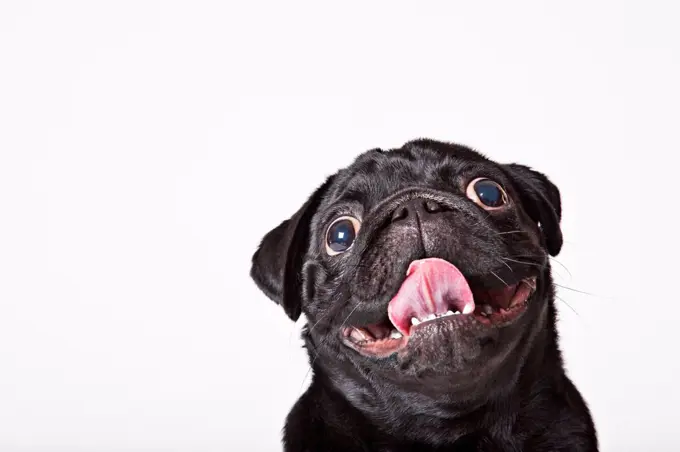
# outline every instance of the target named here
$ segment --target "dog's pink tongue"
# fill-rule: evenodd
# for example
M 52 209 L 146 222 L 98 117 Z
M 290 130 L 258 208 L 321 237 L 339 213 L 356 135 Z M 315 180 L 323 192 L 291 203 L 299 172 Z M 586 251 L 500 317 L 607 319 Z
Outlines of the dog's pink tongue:
M 431 319 L 433 314 L 440 315 L 450 311 L 466 314 L 472 313 L 475 308 L 472 292 L 466 280 L 458 268 L 445 260 L 433 258 L 429 258 L 412 262 L 407 271 L 407 275 L 398 292 L 390 302 L 388 306 L 388 313 L 391 323 L 404 335 L 409 335 L 413 316 L 422 321 Z

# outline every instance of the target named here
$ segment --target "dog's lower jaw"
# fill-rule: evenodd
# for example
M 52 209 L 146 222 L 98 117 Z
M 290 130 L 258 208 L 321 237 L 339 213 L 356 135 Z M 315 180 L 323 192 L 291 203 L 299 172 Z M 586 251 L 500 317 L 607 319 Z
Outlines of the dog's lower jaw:
M 505 369 L 497 369 L 488 381 L 503 378 L 503 384 L 495 385 L 471 381 L 464 384 L 452 384 L 453 377 L 446 375 L 429 376 L 422 379 L 410 379 L 409 383 L 388 381 L 375 376 L 370 370 L 355 368 L 348 369 L 335 365 L 327 365 L 327 361 L 318 359 L 313 371 L 314 377 L 335 388 L 337 393 L 357 412 L 378 429 L 394 437 L 405 437 L 412 441 L 431 441 L 440 436 L 437 442 L 443 444 L 456 437 L 464 435 L 480 427 L 478 422 L 489 414 L 498 412 L 499 407 L 508 407 L 507 417 L 512 419 L 514 410 L 519 410 L 519 403 L 525 390 L 532 387 L 532 382 L 540 380 L 540 376 L 553 376 L 557 381 L 563 373 L 560 360 L 551 362 L 546 360 L 550 349 L 557 351 L 556 343 L 549 330 L 537 329 L 532 340 L 526 339 L 535 346 L 523 357 L 521 364 L 509 362 Z M 494 427 L 491 422 L 486 428 Z
M 509 450 L 529 450 L 506 429 L 518 422 L 526 422 L 522 431 L 539 430 L 554 421 L 550 419 L 534 419 L 532 424 L 527 422 L 532 414 L 526 412 L 527 407 L 549 414 L 548 406 L 544 411 L 538 403 L 562 396 L 566 409 L 574 409 L 573 423 L 587 419 L 582 428 L 585 448 L 576 450 L 597 451 L 595 431 L 586 405 L 582 401 L 577 407 L 569 407 L 568 400 L 582 399 L 564 373 L 557 343 L 557 335 L 554 328 L 555 308 L 550 301 L 539 317 L 531 337 L 527 337 L 525 344 L 532 344 L 510 382 L 493 391 L 478 392 L 486 396 L 467 398 L 455 393 L 447 393 L 443 385 L 439 393 L 436 388 L 422 386 L 405 389 L 403 384 L 383 380 L 375 381 L 376 376 L 369 370 L 340 364 L 335 358 L 321 353 L 313 362 L 313 380 L 307 392 L 300 400 L 289 416 L 286 431 L 305 428 L 306 433 L 314 429 L 307 416 L 314 416 L 313 424 L 328 434 L 316 438 L 335 437 L 335 444 L 316 444 L 324 450 L 344 450 L 333 448 L 338 444 L 346 444 L 346 451 L 365 445 L 370 449 L 371 444 L 393 444 L 393 450 L 410 450 L 404 445 L 413 444 L 439 446 L 452 445 L 458 441 L 476 441 L 479 437 L 491 442 L 489 435 L 499 436 L 494 440 L 513 446 Z M 562 433 L 557 430 L 544 433 L 558 439 Z M 296 437 L 307 434 L 298 430 Z M 285 450 L 303 450 L 292 448 Z

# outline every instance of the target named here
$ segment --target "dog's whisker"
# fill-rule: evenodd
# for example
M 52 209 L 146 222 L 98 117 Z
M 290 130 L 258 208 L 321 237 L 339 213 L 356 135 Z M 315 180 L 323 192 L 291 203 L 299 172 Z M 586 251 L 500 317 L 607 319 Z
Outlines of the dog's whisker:
M 565 286 L 555 283 L 554 284 L 554 285 L 560 288 L 579 293 L 597 298 L 606 298 L 608 297 L 604 297 L 591 293 Z
M 519 230 L 516 230 L 512 231 L 508 231 L 496 233 L 494 234 L 498 235 L 505 235 L 519 233 L 526 233 L 525 231 Z
M 573 276 L 567 267 L 555 258 L 549 256 L 550 260 L 554 261 L 555 262 L 561 266 L 568 274 L 571 280 L 572 278 L 573 280 Z
M 510 265 L 501 258 L 500 257 L 500 262 L 504 264 L 510 271 L 510 272 L 514 273 L 513 269 L 510 266 Z
M 310 348 L 310 352 L 314 353 L 314 356 L 305 375 L 302 380 L 299 392 L 301 394 L 304 384 L 313 368 L 314 365 L 321 352 L 321 348 L 324 344 L 331 336 L 326 336 L 318 343 L 313 343 L 313 350 Z M 307 330 L 307 335 L 313 340 L 312 334 L 313 330 L 324 318 L 330 314 L 334 314 L 336 310 L 330 309 L 323 314 L 322 314 L 312 327 Z M 344 324 L 354 311 L 360 305 L 358 304 L 348 315 L 343 323 Z
M 340 329 L 342 329 L 345 325 L 347 321 L 353 313 L 362 303 L 360 300 L 357 304 L 350 312 L 346 317 L 340 326 Z
M 489 219 L 491 213 L 487 212 L 486 212 L 486 216 L 476 223 L 473 224 L 472 227 L 476 227 L 482 225 L 484 225 L 486 230 L 487 230 L 491 229 L 489 225 L 485 222 Z
M 533 266 L 542 267 L 540 264 L 532 262 L 521 261 L 509 258 L 503 257 L 500 258 L 504 260 L 505 261 L 507 261 L 525 265 L 529 265 Z
M 561 301 L 575 314 L 579 317 L 581 317 L 579 313 L 565 300 L 557 295 L 555 295 L 556 298 Z
M 320 343 L 316 346 L 315 355 L 310 365 L 310 372 L 313 367 L 317 358 L 319 357 L 321 350 L 320 350 L 326 340 L 327 340 L 332 336 L 328 335 L 323 339 L 322 339 Z M 341 332 L 347 321 L 353 313 L 362 303 L 360 300 L 355 307 L 351 310 L 342 323 L 339 328 Z M 303 383 L 304 385 L 304 380 Z
M 508 286 L 508 284 L 499 276 L 494 272 L 492 271 L 490 271 L 491 273 L 492 274 L 498 279 L 506 286 Z
M 546 254 L 545 253 L 541 253 L 535 254 L 537 253 L 534 253 L 530 254 L 516 254 L 508 256 L 510 257 L 524 257 L 537 259 L 540 258 L 542 259 L 545 258 Z
M 323 314 L 319 317 L 319 318 L 309 330 L 310 335 L 311 334 L 316 326 L 329 314 L 333 311 L 332 310 L 328 310 Z
M 301 395 L 305 382 L 309 376 L 309 375 L 312 370 L 312 366 L 310 366 L 307 371 L 301 383 L 298 395 Z
M 299 393 L 301 393 L 305 382 L 307 378 L 312 371 L 314 367 L 315 362 L 318 357 L 320 353 L 320 349 L 323 345 L 324 342 L 326 338 L 325 338 L 321 340 L 319 344 L 314 344 L 314 352 L 315 356 L 314 356 L 304 377 L 301 383 Z

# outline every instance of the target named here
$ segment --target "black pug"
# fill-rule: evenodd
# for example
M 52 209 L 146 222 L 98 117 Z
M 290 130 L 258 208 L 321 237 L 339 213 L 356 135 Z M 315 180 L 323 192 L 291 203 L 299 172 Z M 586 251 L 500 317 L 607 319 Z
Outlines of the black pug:
M 596 432 L 588 407 L 563 368 L 555 322 L 554 290 L 548 255 L 557 255 L 562 246 L 560 193 L 544 175 L 519 164 L 498 164 L 464 146 L 430 140 L 415 140 L 398 149 L 367 151 L 346 168 L 328 178 L 293 216 L 268 233 L 253 256 L 251 276 L 265 294 L 283 307 L 288 316 L 295 321 L 304 312 L 307 322 L 303 334 L 314 375 L 309 388 L 294 406 L 286 421 L 283 442 L 285 451 L 598 451 Z

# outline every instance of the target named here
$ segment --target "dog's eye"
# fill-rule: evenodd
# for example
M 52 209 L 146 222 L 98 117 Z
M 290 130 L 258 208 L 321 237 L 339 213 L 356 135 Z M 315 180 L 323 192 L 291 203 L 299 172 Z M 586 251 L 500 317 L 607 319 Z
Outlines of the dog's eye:
M 360 222 L 356 218 L 348 216 L 344 216 L 335 220 L 328 229 L 326 237 L 326 250 L 328 254 L 332 256 L 345 252 L 352 246 L 360 227 Z
M 506 204 L 508 200 L 507 195 L 501 186 L 497 183 L 489 179 L 483 178 L 477 178 L 468 185 L 467 192 L 467 196 L 476 203 L 485 209 L 490 210 L 499 208 Z

